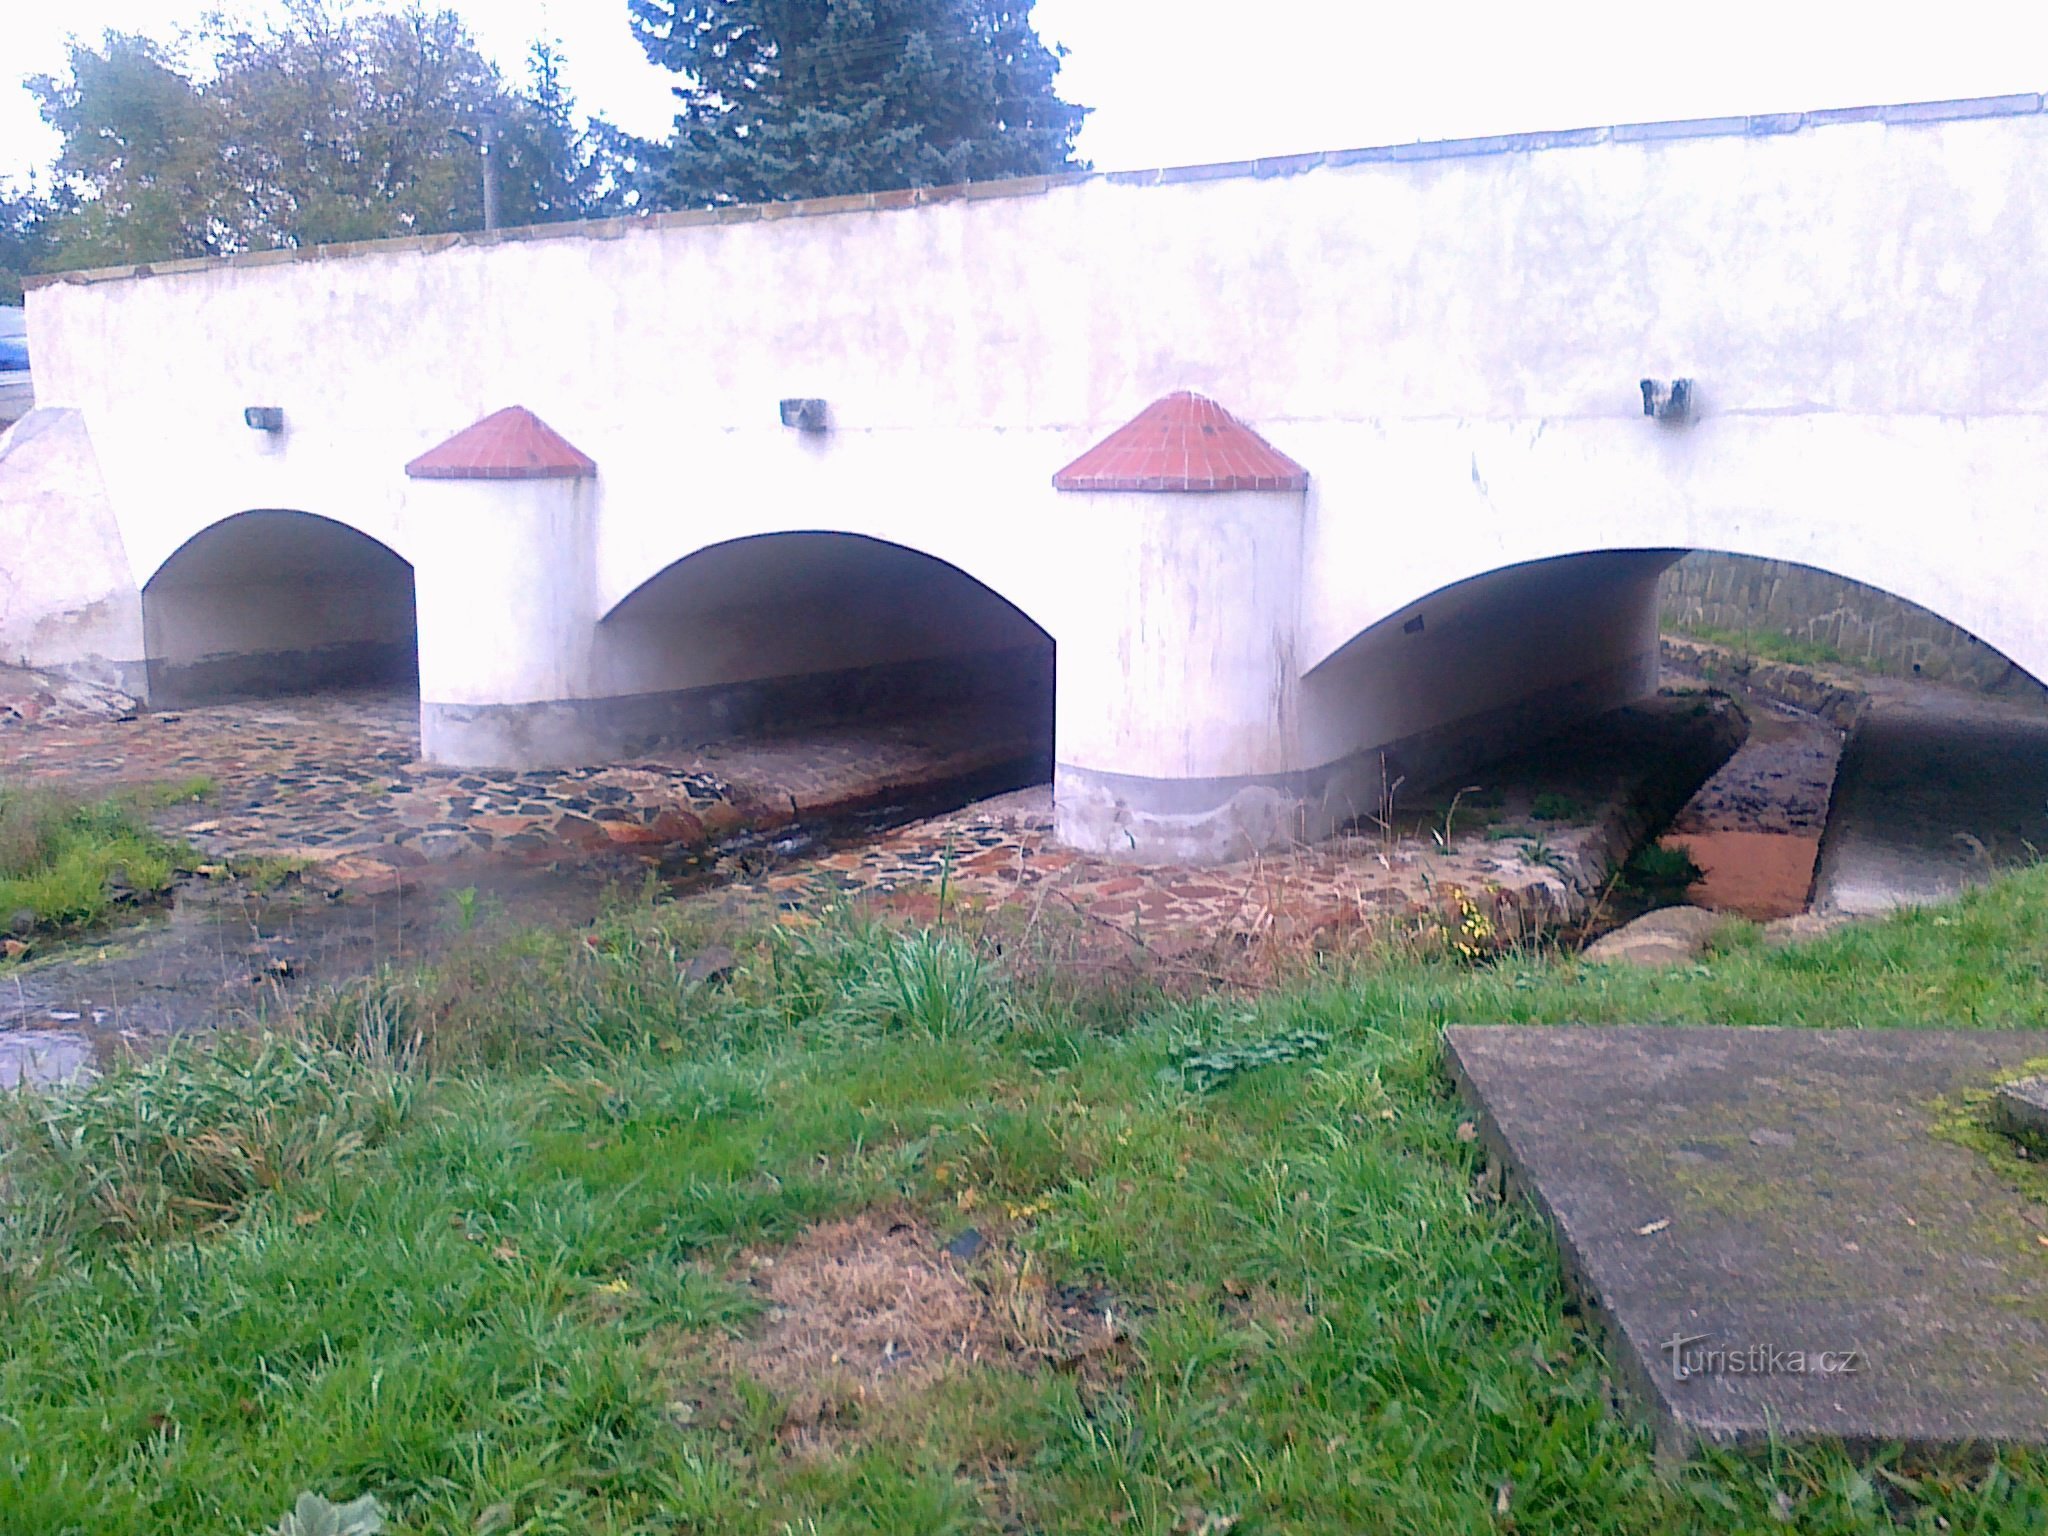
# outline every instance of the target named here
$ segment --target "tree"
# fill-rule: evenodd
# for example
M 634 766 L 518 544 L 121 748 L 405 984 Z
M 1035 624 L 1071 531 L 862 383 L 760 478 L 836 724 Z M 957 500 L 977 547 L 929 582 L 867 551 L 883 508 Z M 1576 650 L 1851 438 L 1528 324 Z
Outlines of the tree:
M 687 78 L 674 89 L 681 106 L 660 178 L 659 199 L 670 206 L 777 200 L 944 184 L 1042 173 L 1074 165 L 1074 139 L 1087 112 L 1055 95 L 1060 54 L 1037 37 L 1027 0 L 677 0 L 629 0 L 632 25 L 651 61 Z
M 563 80 L 564 58 L 559 42 L 536 41 L 528 54 L 529 84 L 521 107 L 500 137 L 504 152 L 500 166 L 501 193 L 509 194 L 531 223 L 578 218 L 618 210 L 620 194 L 605 126 L 600 121 L 579 127 L 575 113 L 576 102 Z
M 479 227 L 483 221 L 480 140 L 492 137 L 503 222 L 518 224 L 582 217 L 603 210 L 608 192 L 600 136 L 576 124 L 558 44 L 535 44 L 525 92 L 508 88 L 453 11 L 410 8 L 361 14 L 327 0 L 288 0 L 286 21 L 259 35 L 243 29 L 222 35 L 211 94 L 223 105 L 237 178 L 248 194 L 251 233 L 269 243 L 304 244 Z
M 14 306 L 23 303 L 23 277 L 42 268 L 46 247 L 50 205 L 37 196 L 33 188 L 17 194 L 0 185 L 0 305 Z
M 220 126 L 218 114 L 163 46 L 138 36 L 109 31 L 98 50 L 74 40 L 69 47 L 69 77 L 38 76 L 27 81 L 45 119 L 64 136 L 55 171 L 61 183 L 79 193 L 74 206 L 54 221 L 49 231 L 54 262 L 66 266 L 90 266 L 211 255 L 232 247 L 233 228 L 221 214 L 227 188 L 219 158 Z
M 254 246 L 316 244 L 473 227 L 482 222 L 482 203 L 476 153 L 459 134 L 500 103 L 501 83 L 453 13 L 418 9 L 360 16 L 320 0 L 289 0 L 284 21 L 262 32 L 241 28 L 214 33 L 214 76 L 207 93 L 221 111 L 222 155 L 241 201 L 237 222 L 245 243 Z
M 263 30 L 210 18 L 185 46 L 207 58 L 208 67 L 188 75 L 171 49 L 111 32 L 97 48 L 74 42 L 67 78 L 32 81 L 45 117 L 65 136 L 56 172 L 73 205 L 50 222 L 54 261 L 61 265 L 106 264 L 477 228 L 483 224 L 481 139 L 491 135 L 504 223 L 544 222 L 610 211 L 624 194 L 608 160 L 612 140 L 605 124 L 577 125 L 558 46 L 536 45 L 525 90 L 509 87 L 452 10 L 366 9 L 348 0 L 286 0 L 282 19 Z

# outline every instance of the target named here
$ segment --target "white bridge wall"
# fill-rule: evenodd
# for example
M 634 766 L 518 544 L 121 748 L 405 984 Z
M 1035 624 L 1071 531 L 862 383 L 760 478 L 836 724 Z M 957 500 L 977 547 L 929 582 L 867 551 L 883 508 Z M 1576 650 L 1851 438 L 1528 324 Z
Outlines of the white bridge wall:
M 1077 650 L 1091 633 L 1076 575 L 1104 553 L 1101 498 L 1053 492 L 1052 471 L 1170 389 L 1209 393 L 1308 467 L 1292 650 L 1306 677 L 1377 622 L 1483 572 L 1571 553 L 1709 547 L 1825 567 L 1921 603 L 2048 675 L 2048 615 L 2029 579 L 2048 554 L 2048 224 L 2048 117 L 2026 99 L 1611 130 L 1126 176 L 1080 176 L 975 189 L 277 255 L 53 281 L 28 299 L 41 399 L 86 421 L 128 565 L 107 571 L 108 592 L 134 591 L 193 532 L 245 507 L 296 507 L 348 522 L 413 560 L 443 508 L 401 465 L 492 408 L 526 404 L 600 463 L 589 512 L 597 615 L 694 550 L 765 532 L 827 529 L 930 553 L 995 589 L 1061 643 L 1061 673 L 1120 665 Z M 1491 699 L 1548 689 L 1509 638 L 1400 719 L 1315 718 L 1316 710 L 1369 709 L 1373 689 L 1305 688 L 1297 772 L 1327 767 L 1306 757 L 1454 723 Z M 1671 427 L 1641 416 L 1637 379 L 1695 378 L 1699 420 Z M 1062 768 L 1145 780 L 1148 756 L 1077 739 Z M 562 689 L 588 699 L 634 684 L 586 642 Z M 834 429 L 814 438 L 779 425 L 777 400 L 826 397 Z M 1186 623 L 1226 622 L 1196 581 L 1147 601 L 1183 604 Z M 241 425 L 245 404 L 282 405 L 289 426 L 275 439 Z M 1219 783 L 1270 774 L 1257 753 L 1203 772 Z M 1614 641 L 1595 670 L 1626 670 L 1633 641 Z M 0 507 L 22 494 L 0 456 Z M 9 649 L 54 644 L 8 630 Z

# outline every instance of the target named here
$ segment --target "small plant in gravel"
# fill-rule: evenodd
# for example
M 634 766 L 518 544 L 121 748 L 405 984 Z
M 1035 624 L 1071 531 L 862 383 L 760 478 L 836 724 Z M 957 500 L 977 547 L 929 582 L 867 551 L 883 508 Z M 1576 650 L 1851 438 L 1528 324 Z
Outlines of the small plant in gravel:
M 1445 942 L 1450 952 L 1469 964 L 1477 964 L 1494 956 L 1500 947 L 1500 935 L 1492 917 L 1469 892 L 1461 887 L 1445 887 L 1445 898 L 1450 909 L 1444 924 Z
M 1692 859 L 1687 849 L 1681 845 L 1650 841 L 1637 849 L 1623 867 L 1622 883 L 1635 890 L 1654 896 L 1667 896 L 1681 892 L 1702 878 L 1703 872 Z
M 219 872 L 223 869 L 245 888 L 262 893 L 277 891 L 313 867 L 312 861 L 302 858 L 282 856 L 254 856 L 233 858 L 224 866 L 217 865 L 201 866 L 200 873 Z
M 1583 803 L 1568 794 L 1552 791 L 1545 791 L 1534 796 L 1531 813 L 1532 820 L 1556 822 L 1577 822 L 1583 820 L 1588 812 Z
M 178 780 L 146 785 L 125 790 L 116 798 L 141 810 L 157 810 L 205 801 L 216 792 L 216 783 L 210 776 L 198 775 Z

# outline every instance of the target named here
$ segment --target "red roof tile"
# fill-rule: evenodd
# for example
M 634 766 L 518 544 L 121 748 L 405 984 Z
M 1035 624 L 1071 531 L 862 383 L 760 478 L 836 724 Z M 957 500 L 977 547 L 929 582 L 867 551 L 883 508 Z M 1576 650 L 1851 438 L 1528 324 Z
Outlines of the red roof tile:
M 596 463 L 525 408 L 513 406 L 489 415 L 407 464 L 406 474 L 415 479 L 500 479 L 572 478 L 596 475 Z
M 1307 487 L 1309 473 L 1212 400 L 1190 392 L 1180 392 L 1160 400 L 1053 477 L 1061 491 L 1156 491 L 1160 492 L 1299 491 Z

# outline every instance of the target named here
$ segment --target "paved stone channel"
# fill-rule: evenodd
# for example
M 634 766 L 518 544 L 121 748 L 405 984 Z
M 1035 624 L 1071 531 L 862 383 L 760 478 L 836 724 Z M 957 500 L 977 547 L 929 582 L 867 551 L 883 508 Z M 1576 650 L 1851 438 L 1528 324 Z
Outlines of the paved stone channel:
M 1085 936 L 1093 953 L 1133 953 L 1248 977 L 1279 956 L 1388 921 L 1491 944 L 1578 921 L 1626 851 L 1667 819 L 1740 739 L 1741 716 L 1716 699 L 1670 698 L 1607 716 L 1563 743 L 1492 767 L 1443 793 L 1403 795 L 1386 822 L 1293 854 L 1210 869 L 1142 868 L 1077 855 L 1053 843 L 1049 791 L 1041 787 L 905 824 L 918 794 L 1017 769 L 1026 746 L 968 715 L 722 745 L 622 765 L 552 774 L 470 773 L 420 764 L 406 700 L 372 695 L 235 705 L 142 718 L 0 728 L 0 775 L 90 791 L 205 776 L 213 786 L 201 804 L 169 808 L 163 821 L 213 858 L 279 855 L 310 861 L 305 876 L 270 894 L 205 879 L 181 887 L 168 915 L 14 968 L 0 994 L 0 1026 L 81 1029 L 99 1041 L 156 1036 L 267 1010 L 294 992 L 433 953 L 449 939 L 451 903 L 514 923 L 581 924 L 597 913 L 607 886 L 664 883 L 683 899 L 808 921 L 824 907 L 857 900 L 927 921 L 945 900 Z
M 1375 926 L 1430 927 L 1489 947 L 1572 928 L 1586 920 L 1627 852 L 1664 823 L 1739 744 L 1747 723 L 1723 698 L 1690 694 L 1664 697 L 1590 721 L 1564 740 L 1482 767 L 1456 783 L 1401 796 L 1381 815 L 1321 844 L 1215 867 L 1137 866 L 1062 849 L 1053 841 L 1050 793 L 1043 786 L 888 831 L 868 841 L 738 878 L 710 895 L 733 907 L 768 898 L 789 912 L 859 898 L 914 918 L 931 919 L 942 900 L 1069 919 L 1113 942 L 1140 946 L 1155 958 L 1274 959 Z
M 780 825 L 1030 759 L 1035 745 L 1000 716 L 969 712 L 672 751 L 603 767 L 527 772 L 449 769 L 420 761 L 416 700 L 396 693 L 337 694 L 59 724 L 19 723 L 0 733 L 0 773 L 12 781 L 59 783 L 81 791 L 205 778 L 212 787 L 201 803 L 164 812 L 163 824 L 213 858 L 277 857 L 322 863 L 345 884 L 375 888 L 409 867 L 480 856 L 549 859 L 614 850 L 702 846 L 737 832 Z

